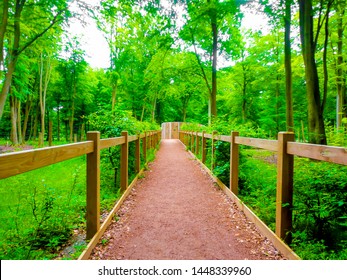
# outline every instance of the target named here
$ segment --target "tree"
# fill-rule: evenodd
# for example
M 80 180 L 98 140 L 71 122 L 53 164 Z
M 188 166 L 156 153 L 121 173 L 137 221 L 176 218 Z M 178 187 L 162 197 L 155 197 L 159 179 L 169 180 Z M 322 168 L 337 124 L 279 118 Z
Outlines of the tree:
M 291 40 L 290 36 L 291 28 L 291 10 L 292 0 L 285 0 L 285 17 L 284 15 L 285 31 L 284 45 L 285 53 L 285 64 L 286 86 L 286 121 L 287 131 L 294 131 L 294 125 L 293 108 L 292 85 L 292 77 L 291 54 Z
M 3 12 L 2 23 L 3 25 L 0 30 L 0 46 L 2 46 L 0 59 L 0 65 L 4 63 L 6 71 L 5 77 L 0 96 L 0 121 L 3 114 L 6 101 L 10 88 L 14 71 L 19 57 L 22 53 L 36 41 L 57 24 L 63 22 L 66 18 L 68 9 L 67 5 L 67 1 L 63 0 L 59 1 L 48 1 L 42 0 L 34 3 L 30 3 L 26 0 L 16 0 L 13 6 L 10 6 L 9 1 L 5 1 L 3 5 Z M 31 32 L 24 35 L 21 28 L 25 21 L 26 26 L 31 28 L 25 28 Z M 8 22 L 13 22 L 13 33 L 8 33 Z M 5 44 L 6 33 L 8 36 L 8 42 L 12 42 L 12 46 Z M 6 60 L 3 56 L 5 48 L 6 50 Z M 36 18 L 36 14 L 41 16 Z M 7 20 L 11 17 L 11 21 Z M 21 41 L 25 38 L 24 42 Z M 40 21 L 37 20 L 39 17 Z
M 217 68 L 218 50 L 221 54 L 222 50 L 229 56 L 238 54 L 238 44 L 240 36 L 239 29 L 240 20 L 239 19 L 239 10 L 236 1 L 227 1 L 209 0 L 205 1 L 198 0 L 186 2 L 189 18 L 181 33 L 184 40 L 194 46 L 195 52 L 203 74 L 210 95 L 209 102 L 210 107 L 209 114 L 209 119 L 217 116 Z M 203 63 L 211 66 L 211 78 L 208 78 L 204 70 Z M 200 53 L 200 49 L 206 51 L 202 60 Z
M 320 29 L 322 25 L 322 21 L 318 22 L 318 29 L 315 37 L 313 21 L 314 14 L 312 4 L 312 0 L 299 0 L 300 18 L 300 33 L 302 48 L 302 52 L 305 65 L 306 89 L 307 102 L 308 106 L 308 120 L 309 142 L 317 144 L 327 144 L 323 115 L 324 109 L 324 97 L 322 102 L 316 61 L 315 59 L 315 55 L 317 48 L 317 41 Z

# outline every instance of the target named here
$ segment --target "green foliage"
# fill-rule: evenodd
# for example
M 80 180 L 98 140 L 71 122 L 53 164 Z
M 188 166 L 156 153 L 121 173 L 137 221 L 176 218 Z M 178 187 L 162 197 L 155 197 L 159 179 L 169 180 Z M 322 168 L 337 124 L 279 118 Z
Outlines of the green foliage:
M 39 259 L 54 258 L 58 252 L 71 236 L 73 229 L 85 226 L 85 161 L 85 157 L 81 157 L 40 169 L 5 179 L 0 181 L 0 218 L 2 226 L 0 230 L 0 259 Z
M 101 138 L 112 138 L 121 136 L 121 131 L 128 131 L 128 135 L 137 135 L 145 131 L 152 130 L 158 130 L 159 126 L 155 123 L 141 122 L 132 116 L 131 112 L 122 110 L 117 107 L 114 111 L 101 110 L 92 114 L 87 118 L 91 129 L 100 131 L 101 135 Z M 100 192 L 101 200 L 101 206 L 102 210 L 110 210 L 113 205 L 115 200 L 121 195 L 119 186 L 120 182 L 120 147 L 119 146 L 101 150 L 101 188 Z M 134 143 L 129 143 L 129 180 L 131 181 L 135 176 L 135 147 Z M 141 152 L 141 162 L 143 167 L 144 163 L 143 154 Z M 152 160 L 150 151 L 147 156 L 148 161 Z

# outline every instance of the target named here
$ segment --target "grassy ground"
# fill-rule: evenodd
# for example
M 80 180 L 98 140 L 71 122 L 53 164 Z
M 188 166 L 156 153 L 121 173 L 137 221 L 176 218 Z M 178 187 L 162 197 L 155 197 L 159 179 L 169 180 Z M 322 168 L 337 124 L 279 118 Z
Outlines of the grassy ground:
M 62 258 L 76 259 L 85 246 L 85 242 L 81 242 L 86 224 L 85 218 L 86 208 L 86 155 L 76 158 L 1 180 L 0 181 L 0 259 L 50 259 L 61 258 L 61 251 L 77 237 L 78 242 L 68 248 L 68 256 Z M 110 164 L 108 155 L 103 155 L 101 161 L 101 185 L 100 196 L 101 212 L 106 213 L 113 207 L 120 195 L 119 188 L 119 174 Z M 152 161 L 156 155 L 154 149 L 147 151 L 147 161 Z M 129 170 L 129 183 L 134 176 L 134 170 Z M 130 153 L 129 166 L 133 165 L 134 158 Z M 145 167 L 144 162 L 141 167 Z
M 85 157 L 83 156 L 43 168 L 5 179 L 0 180 L 0 221 L 1 225 L 0 232 L 0 259 L 29 259 L 52 258 L 60 248 L 70 237 L 74 229 L 84 225 L 85 201 L 85 168 Z

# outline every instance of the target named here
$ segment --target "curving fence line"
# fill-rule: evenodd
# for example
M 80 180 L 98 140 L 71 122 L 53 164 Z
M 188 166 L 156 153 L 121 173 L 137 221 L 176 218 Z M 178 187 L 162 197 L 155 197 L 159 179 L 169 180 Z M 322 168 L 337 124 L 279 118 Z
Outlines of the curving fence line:
M 294 139 L 294 134 L 290 132 L 282 132 L 278 133 L 278 140 L 271 140 L 243 137 L 239 136 L 239 132 L 231 132 L 231 135 L 219 135 L 215 132 L 208 134 L 204 132 L 180 131 L 180 140 L 185 145 L 195 154 L 201 154 L 201 162 L 205 165 L 207 153 L 206 140 L 211 138 L 211 165 L 209 171 L 214 169 L 215 164 L 214 159 L 214 148 L 216 140 L 230 143 L 230 179 L 228 188 L 217 178 L 217 183 L 230 193 L 229 194 L 240 207 L 250 213 L 249 218 L 254 218 L 252 211 L 246 206 L 242 202 L 238 197 L 239 151 L 239 145 L 244 145 L 277 152 L 277 178 L 276 201 L 276 228 L 275 233 L 277 237 L 289 244 L 291 240 L 292 221 L 293 191 L 294 156 L 298 156 L 323 161 L 339 164 L 347 165 L 347 148 L 303 143 L 296 143 Z M 266 225 L 259 220 L 255 222 L 263 229 L 265 233 L 269 231 Z M 267 236 L 274 240 L 273 236 Z M 277 245 L 282 246 L 279 242 Z

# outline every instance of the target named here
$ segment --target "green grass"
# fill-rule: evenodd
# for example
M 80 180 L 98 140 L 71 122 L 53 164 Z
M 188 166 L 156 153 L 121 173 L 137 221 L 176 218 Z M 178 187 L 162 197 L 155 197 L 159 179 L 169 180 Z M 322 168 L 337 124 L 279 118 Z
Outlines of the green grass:
M 0 180 L 0 259 L 47 259 L 54 258 L 61 247 L 71 236 L 73 229 L 85 226 L 86 182 L 85 169 L 85 156 L 83 156 L 5 179 Z

